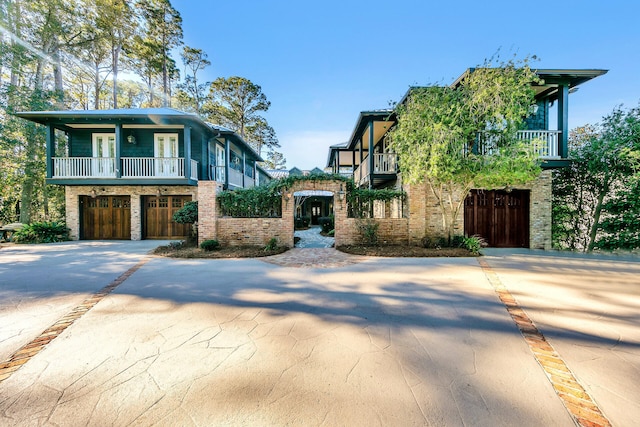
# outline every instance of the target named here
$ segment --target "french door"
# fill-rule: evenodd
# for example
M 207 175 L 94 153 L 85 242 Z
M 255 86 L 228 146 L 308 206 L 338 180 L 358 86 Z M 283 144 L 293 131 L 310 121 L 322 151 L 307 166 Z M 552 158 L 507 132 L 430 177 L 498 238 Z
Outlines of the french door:
M 92 135 L 92 161 L 91 174 L 95 177 L 115 177 L 115 134 L 111 133 L 96 133 Z

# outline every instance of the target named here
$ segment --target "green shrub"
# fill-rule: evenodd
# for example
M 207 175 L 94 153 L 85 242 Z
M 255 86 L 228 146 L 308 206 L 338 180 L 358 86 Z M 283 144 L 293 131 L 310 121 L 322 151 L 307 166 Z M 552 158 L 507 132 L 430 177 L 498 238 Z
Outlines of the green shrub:
M 326 217 L 319 217 L 318 219 L 318 223 L 322 228 L 323 233 L 327 233 L 332 230 L 334 229 L 334 218 L 333 216 L 330 216 Z
M 273 237 L 274 238 L 271 238 L 267 244 L 264 249 L 266 251 L 272 251 L 277 249 L 278 247 L 278 242 L 277 238 Z
M 205 251 L 212 251 L 217 249 L 220 247 L 220 243 L 216 240 L 214 239 L 210 239 L 212 240 L 207 240 L 203 241 L 200 245 L 200 248 Z
M 481 248 L 486 246 L 485 240 L 481 236 L 476 235 L 468 237 L 463 237 L 462 240 L 463 244 L 461 245 L 475 255 L 479 255 Z
M 186 202 L 182 208 L 174 213 L 172 219 L 175 222 L 182 224 L 192 224 L 198 221 L 198 201 L 189 201 L 191 202 Z
M 335 230 L 330 230 L 327 234 L 326 233 L 327 237 L 334 237 L 335 233 Z
M 369 220 L 365 220 L 359 224 L 359 228 L 363 239 L 363 243 L 367 245 L 377 245 L 378 241 L 378 232 L 379 224 L 373 221 Z
M 15 232 L 12 237 L 12 241 L 18 243 L 49 243 L 67 241 L 69 240 L 69 230 L 64 222 L 48 221 L 42 222 L 35 222 L 31 224 L 24 225 L 21 229 Z
M 303 216 L 301 217 L 296 217 L 295 222 L 295 228 L 298 229 L 307 229 L 312 219 L 308 216 Z

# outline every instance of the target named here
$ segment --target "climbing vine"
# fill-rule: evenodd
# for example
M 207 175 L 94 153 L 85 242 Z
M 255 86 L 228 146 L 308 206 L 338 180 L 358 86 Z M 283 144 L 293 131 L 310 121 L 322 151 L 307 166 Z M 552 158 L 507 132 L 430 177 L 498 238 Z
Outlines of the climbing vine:
M 344 183 L 347 202 L 350 216 L 358 218 L 370 217 L 374 201 L 381 201 L 388 202 L 394 200 L 405 201 L 406 195 L 402 190 L 382 189 L 366 189 L 356 188 L 352 179 L 339 175 L 327 174 L 319 175 L 293 176 L 273 181 L 266 185 L 247 189 L 229 190 L 221 192 L 218 196 L 218 201 L 222 215 L 243 218 L 268 217 L 281 217 L 281 200 L 282 194 L 301 182 L 318 182 L 339 181 Z

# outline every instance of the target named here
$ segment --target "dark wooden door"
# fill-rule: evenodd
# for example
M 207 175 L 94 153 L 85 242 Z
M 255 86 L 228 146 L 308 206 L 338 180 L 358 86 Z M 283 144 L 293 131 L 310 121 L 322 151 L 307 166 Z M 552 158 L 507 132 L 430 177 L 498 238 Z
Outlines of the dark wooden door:
M 529 191 L 519 190 L 514 190 L 510 192 L 502 191 L 496 191 L 472 190 L 465 201 L 464 219 L 465 223 L 465 235 L 478 235 L 484 238 L 490 247 L 529 247 Z
M 183 239 L 188 237 L 191 225 L 189 224 L 180 224 L 172 221 L 173 214 L 183 207 L 186 202 L 191 201 L 191 196 L 148 196 L 144 198 L 144 237 L 148 239 Z
M 318 225 L 318 218 L 322 216 L 322 202 L 315 202 L 311 203 L 311 224 L 316 225 Z
M 131 237 L 131 221 L 130 196 L 104 196 L 92 198 L 84 196 L 80 199 L 82 214 L 82 239 L 88 240 L 105 239 L 116 239 L 129 240 Z

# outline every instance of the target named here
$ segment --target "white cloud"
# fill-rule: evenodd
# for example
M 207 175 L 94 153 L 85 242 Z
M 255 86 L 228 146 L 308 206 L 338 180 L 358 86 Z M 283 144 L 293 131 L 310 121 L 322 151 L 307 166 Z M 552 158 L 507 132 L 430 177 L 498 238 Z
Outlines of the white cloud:
M 283 153 L 287 161 L 287 169 L 293 168 L 294 166 L 304 170 L 316 167 L 323 169 L 326 165 L 328 154 L 329 146 L 347 141 L 350 136 L 351 130 L 345 130 L 343 131 L 308 131 L 290 132 L 279 135 L 279 140 L 282 147 L 277 150 Z

